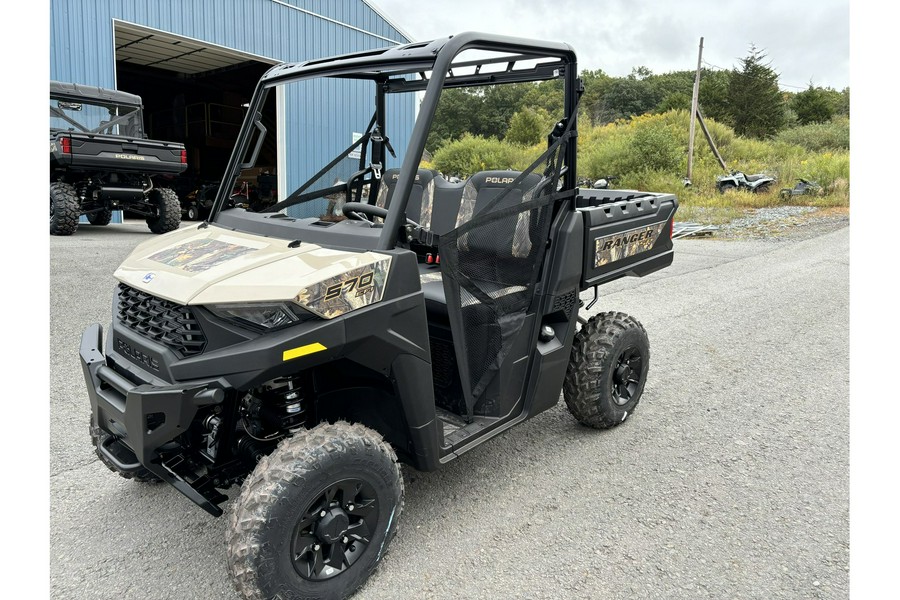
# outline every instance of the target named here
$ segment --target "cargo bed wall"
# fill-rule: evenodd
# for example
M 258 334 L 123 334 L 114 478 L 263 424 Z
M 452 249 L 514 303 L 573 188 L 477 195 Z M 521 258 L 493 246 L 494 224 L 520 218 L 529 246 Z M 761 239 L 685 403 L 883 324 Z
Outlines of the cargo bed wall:
M 584 220 L 585 241 L 582 290 L 628 275 L 641 277 L 671 264 L 673 257 L 673 246 L 671 238 L 671 228 L 678 202 L 674 195 L 649 193 L 626 190 L 580 190 L 577 202 L 578 210 Z

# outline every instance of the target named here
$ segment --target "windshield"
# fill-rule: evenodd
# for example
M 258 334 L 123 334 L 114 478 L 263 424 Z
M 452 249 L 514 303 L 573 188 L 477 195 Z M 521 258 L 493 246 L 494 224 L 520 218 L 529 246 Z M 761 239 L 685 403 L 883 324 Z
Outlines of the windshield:
M 105 103 L 97 101 L 73 100 L 56 97 L 51 94 L 50 99 L 50 129 L 52 133 L 64 131 L 87 133 L 96 133 L 134 137 L 143 137 L 142 122 L 142 113 L 140 107 L 134 106 Z
M 509 50 L 466 49 L 434 58 L 440 52 L 426 43 L 280 67 L 266 75 L 252 102 L 209 220 L 237 229 L 300 240 L 337 238 L 346 233 L 371 238 L 361 230 L 389 225 L 385 233 L 376 233 L 378 247 L 394 247 L 401 222 L 428 229 L 433 209 L 447 212 L 442 221 L 465 221 L 451 206 L 477 173 L 489 178 L 488 183 L 522 181 L 533 172 L 540 179 L 546 169 L 554 170 L 550 157 L 562 136 L 569 137 L 563 116 L 575 107 L 574 72 L 566 71 L 569 49 L 556 47 L 550 55 L 513 53 Z M 574 147 L 569 148 L 565 162 L 574 166 Z M 468 190 L 464 210 L 472 208 Z M 538 106 L 525 111 L 525 104 L 533 102 Z M 349 217 L 356 225 L 342 222 Z M 356 204 L 345 211 L 348 201 Z
M 383 115 L 376 118 L 377 90 L 375 81 L 366 80 L 318 78 L 278 83 L 266 89 L 261 108 L 254 116 L 250 138 L 242 157 L 239 171 L 231 186 L 231 194 L 226 206 L 236 206 L 252 212 L 281 212 L 289 216 L 303 218 L 312 217 L 327 221 L 345 219 L 340 209 L 347 200 L 367 202 L 374 183 L 388 169 L 399 167 L 415 118 L 415 94 L 396 94 L 385 98 Z

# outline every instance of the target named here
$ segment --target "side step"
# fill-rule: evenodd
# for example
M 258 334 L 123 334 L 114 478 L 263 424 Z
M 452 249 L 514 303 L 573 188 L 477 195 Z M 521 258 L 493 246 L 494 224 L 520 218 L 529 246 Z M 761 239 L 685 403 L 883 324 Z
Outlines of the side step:
M 452 448 L 460 444 L 470 437 L 479 433 L 499 420 L 498 418 L 494 417 L 475 416 L 472 423 L 466 423 L 463 418 L 447 410 L 437 407 L 437 415 L 443 425 L 444 443 L 444 447 Z

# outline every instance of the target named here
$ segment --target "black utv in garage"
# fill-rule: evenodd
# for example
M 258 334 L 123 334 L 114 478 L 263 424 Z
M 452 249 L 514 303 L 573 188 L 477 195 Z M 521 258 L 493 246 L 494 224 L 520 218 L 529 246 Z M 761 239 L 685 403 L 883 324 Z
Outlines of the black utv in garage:
M 72 235 L 77 229 L 80 216 L 85 215 L 91 225 L 106 225 L 111 222 L 113 210 L 125 210 L 144 216 L 151 231 L 158 233 L 173 231 L 180 226 L 181 209 L 178 197 L 171 189 L 154 185 L 154 176 L 181 174 L 187 167 L 185 146 L 178 143 L 146 139 L 144 132 L 142 102 L 139 96 L 119 91 L 81 85 L 50 81 L 50 234 L 55 235 Z
M 647 331 L 634 318 L 614 311 L 582 318 L 580 293 L 623 276 L 644 276 L 672 263 L 671 229 L 678 200 L 669 194 L 576 187 L 577 108 L 582 86 L 570 45 L 467 32 L 453 37 L 271 68 L 258 84 L 208 221 L 150 240 L 137 247 L 118 269 L 112 325 L 105 338 L 99 323 L 83 333 L 81 357 L 91 408 L 91 435 L 101 461 L 127 478 L 165 481 L 212 515 L 223 515 L 224 489 L 243 484 L 227 515 L 227 563 L 235 585 L 244 598 L 342 598 L 354 592 L 375 569 L 398 528 L 405 493 L 397 461 L 430 471 L 555 405 L 562 396 L 577 421 L 594 428 L 616 427 L 634 413 L 644 389 L 650 361 Z M 441 94 L 445 89 L 542 81 L 560 79 L 566 92 L 562 114 L 528 164 L 516 169 L 485 169 L 454 183 L 420 163 Z M 251 169 L 268 132 L 262 121 L 262 104 L 274 93 L 283 99 L 287 115 L 313 115 L 307 122 L 289 120 L 279 131 L 288 166 L 321 156 L 275 203 L 259 212 L 225 206 L 241 170 Z M 315 94 L 329 84 L 348 91 L 370 90 L 373 112 L 356 122 L 347 108 L 314 105 Z M 396 100 L 425 92 L 415 123 L 392 169 L 387 162 L 395 151 L 388 137 L 405 122 L 392 124 Z M 326 206 L 341 206 L 345 219 L 319 219 Z

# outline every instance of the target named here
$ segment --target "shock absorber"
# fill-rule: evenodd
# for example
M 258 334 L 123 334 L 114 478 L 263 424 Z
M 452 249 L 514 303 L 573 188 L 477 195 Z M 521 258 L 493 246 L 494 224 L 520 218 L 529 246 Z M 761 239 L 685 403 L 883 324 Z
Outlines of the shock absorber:
M 303 392 L 298 381 L 293 377 L 285 380 L 277 381 L 278 385 L 274 386 L 263 395 L 259 413 L 260 417 L 267 429 L 282 431 L 295 428 L 303 424 L 306 417 L 306 410 Z

